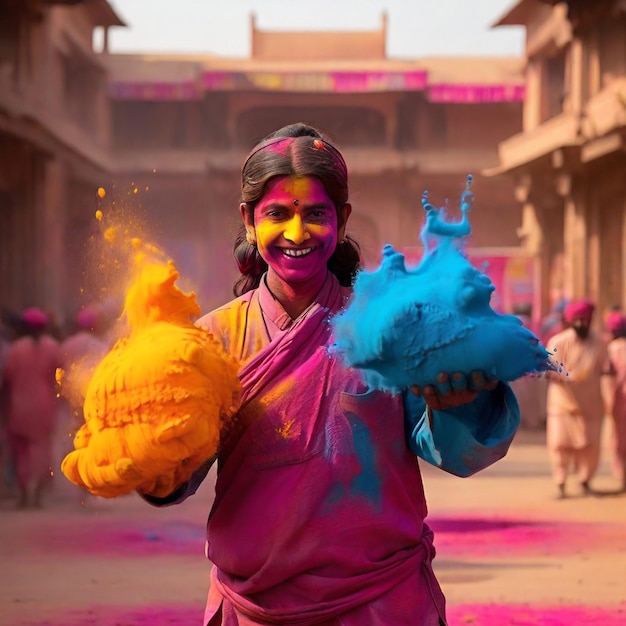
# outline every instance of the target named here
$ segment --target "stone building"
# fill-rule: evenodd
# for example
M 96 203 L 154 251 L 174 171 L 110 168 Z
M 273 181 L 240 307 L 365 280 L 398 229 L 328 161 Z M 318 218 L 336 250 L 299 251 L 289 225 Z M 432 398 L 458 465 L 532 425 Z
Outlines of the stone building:
M 79 287 L 83 268 L 80 261 L 93 213 L 95 184 L 114 169 L 110 149 L 110 102 L 107 91 L 108 78 L 105 58 L 92 50 L 93 29 L 121 26 L 122 22 L 105 0 L 0 0 L 0 307 L 17 312 L 28 306 L 40 306 L 59 316 L 69 307 L 79 305 Z
M 564 3 L 553 0 L 522 0 L 510 9 L 495 25 L 520 25 L 526 27 L 526 92 L 522 130 L 499 144 L 499 166 L 487 173 L 505 175 L 515 180 L 515 197 L 524 211 L 520 232 L 525 248 L 540 261 L 542 279 L 537 303 L 545 312 L 557 299 L 587 296 L 596 301 L 601 311 L 614 306 L 626 307 L 624 284 L 626 277 L 626 218 L 626 3 L 622 0 L 570 0 Z
M 423 216 L 420 199 L 425 188 L 438 206 L 449 200 L 449 212 L 454 216 L 467 174 L 474 174 L 475 207 L 471 216 L 474 231 L 470 251 L 476 260 L 488 259 L 508 286 L 515 279 L 524 292 L 517 297 L 529 298 L 527 253 L 520 247 L 516 230 L 521 222 L 522 208 L 514 199 L 514 179 L 482 175 L 498 166 L 497 144 L 522 130 L 523 58 L 446 58 L 390 59 L 386 55 L 387 19 L 376 30 L 353 32 L 274 32 L 258 29 L 253 15 L 250 20 L 251 55 L 247 58 L 225 58 L 207 55 L 112 54 L 93 50 L 93 29 L 123 25 L 106 0 L 68 0 L 64 2 L 0 0 L 0 9 L 11 17 L 0 55 L 0 305 L 15 310 L 38 303 L 64 319 L 100 293 L 87 248 L 97 234 L 93 209 L 120 210 L 132 229 L 141 220 L 141 233 L 162 247 L 178 262 L 183 287 L 195 289 L 204 310 L 228 300 L 236 273 L 230 250 L 238 220 L 240 166 L 253 142 L 283 124 L 305 120 L 330 134 L 345 154 L 351 173 L 351 234 L 360 242 L 367 264 L 377 263 L 383 243 L 390 242 L 415 262 L 421 254 L 418 245 Z M 101 201 L 95 193 L 100 186 L 108 192 Z
M 522 129 L 523 58 L 426 58 L 403 60 L 386 57 L 386 16 L 377 30 L 353 32 L 275 32 L 258 29 L 253 15 L 250 22 L 251 54 L 246 59 L 175 55 L 109 55 L 113 104 L 113 143 L 117 167 L 116 186 L 119 191 L 135 189 L 155 233 L 199 294 L 204 309 L 228 300 L 236 273 L 230 250 L 238 220 L 240 166 L 254 142 L 284 124 L 303 120 L 328 132 L 345 154 L 351 176 L 352 215 L 348 230 L 360 242 L 366 262 L 375 264 L 386 241 L 406 251 L 411 260 L 419 258 L 419 231 L 423 222 L 422 193 L 427 188 L 434 203 L 443 204 L 447 198 L 453 215 L 468 173 L 475 175 L 476 203 L 471 216 L 474 232 L 471 245 L 476 255 L 500 255 L 507 259 L 523 254 L 516 232 L 521 220 L 521 209 L 513 198 L 513 180 L 483 177 L 482 170 L 497 165 L 497 143 Z

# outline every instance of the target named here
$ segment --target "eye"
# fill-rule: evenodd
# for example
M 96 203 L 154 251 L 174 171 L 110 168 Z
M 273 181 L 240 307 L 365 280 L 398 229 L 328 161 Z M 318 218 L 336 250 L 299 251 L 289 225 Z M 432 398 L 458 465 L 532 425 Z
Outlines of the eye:
M 328 221 L 331 217 L 331 212 L 335 209 L 323 208 L 313 208 L 307 215 L 308 219 L 312 221 L 319 222 L 324 221 L 322 222 Z
M 274 207 L 269 209 L 264 212 L 264 217 L 274 220 L 279 220 L 284 219 L 287 214 L 286 210 L 278 207 Z

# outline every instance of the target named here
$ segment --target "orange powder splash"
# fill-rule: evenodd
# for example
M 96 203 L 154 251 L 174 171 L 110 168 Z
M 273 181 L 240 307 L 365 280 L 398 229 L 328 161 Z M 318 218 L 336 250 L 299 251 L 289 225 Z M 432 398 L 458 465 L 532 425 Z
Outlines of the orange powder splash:
M 162 261 L 154 247 L 134 239 L 131 245 L 135 250 L 133 279 L 126 293 L 125 314 L 130 333 L 117 342 L 96 368 L 87 388 L 84 406 L 85 421 L 74 438 L 75 449 L 64 458 L 61 469 L 69 480 L 96 495 L 111 498 L 136 490 L 164 497 L 187 480 L 202 463 L 217 454 L 222 426 L 238 410 L 240 385 L 237 375 L 238 366 L 214 336 L 191 322 L 200 312 L 194 293 L 183 293 L 175 284 L 179 276 L 173 261 Z

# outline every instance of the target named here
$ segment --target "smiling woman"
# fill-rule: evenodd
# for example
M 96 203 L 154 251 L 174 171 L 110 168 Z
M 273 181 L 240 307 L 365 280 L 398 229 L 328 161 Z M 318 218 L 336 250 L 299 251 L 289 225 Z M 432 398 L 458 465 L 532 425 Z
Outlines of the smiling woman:
M 207 556 L 214 565 L 204 624 L 228 626 L 274 624 L 309 626 L 355 626 L 380 624 L 438 626 L 446 623 L 445 600 L 432 569 L 433 534 L 425 520 L 426 503 L 416 454 L 447 471 L 469 476 L 505 455 L 520 420 L 517 404 L 509 386 L 481 375 L 473 388 L 465 375 L 438 390 L 434 380 L 421 397 L 406 389 L 394 394 L 368 387 L 364 374 L 334 356 L 331 318 L 344 310 L 352 297 L 352 287 L 359 265 L 358 247 L 345 233 L 352 209 L 349 200 L 347 167 L 341 154 L 328 138 L 311 126 L 295 124 L 279 130 L 252 149 L 242 168 L 241 229 L 233 249 L 242 276 L 235 286 L 236 298 L 196 322 L 211 333 L 240 364 L 241 404 L 236 416 L 221 433 L 215 498 L 207 525 Z M 168 495 L 142 494 L 153 505 L 176 504 L 195 492 L 215 459 L 208 459 L 204 467 Z
M 270 261 L 271 250 L 266 248 L 267 238 L 259 242 L 259 236 L 267 232 L 279 237 L 273 241 L 281 257 L 285 255 L 300 256 L 305 248 L 312 247 L 303 243 L 311 238 L 317 249 L 316 259 L 326 256 L 317 268 L 317 290 L 312 276 L 307 282 L 310 294 L 304 301 L 314 296 L 326 274 L 326 268 L 336 275 L 341 285 L 350 287 L 360 263 L 359 245 L 346 235 L 346 224 L 351 212 L 351 206 L 348 202 L 348 172 L 344 159 L 335 146 L 310 127 L 298 123 L 284 128 L 260 143 L 251 152 L 242 168 L 242 201 L 240 208 L 243 224 L 235 243 L 235 257 L 242 276 L 235 286 L 234 292 L 237 297 L 258 286 L 262 275 L 267 271 L 270 283 L 280 277 L 280 267 L 274 267 Z M 306 286 L 302 280 L 298 280 L 301 292 Z

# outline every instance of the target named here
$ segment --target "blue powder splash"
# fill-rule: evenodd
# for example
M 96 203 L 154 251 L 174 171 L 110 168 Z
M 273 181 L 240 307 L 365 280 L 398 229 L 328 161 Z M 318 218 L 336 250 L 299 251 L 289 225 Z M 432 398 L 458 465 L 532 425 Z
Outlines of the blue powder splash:
M 331 351 L 340 354 L 346 365 L 362 370 L 366 383 L 372 388 L 396 392 L 413 385 L 434 384 L 440 372 L 469 374 L 480 369 L 488 376 L 504 381 L 512 381 L 526 374 L 555 369 L 549 354 L 532 332 L 525 327 L 517 316 L 496 313 L 490 306 L 490 298 L 495 288 L 489 277 L 472 266 L 462 249 L 471 231 L 468 214 L 473 204 L 472 177 L 468 175 L 466 188 L 461 197 L 461 222 L 446 221 L 446 210 L 431 205 L 426 191 L 421 199 L 427 216 L 420 236 L 425 251 L 417 267 L 406 268 L 404 256 L 388 244 L 384 246 L 382 262 L 377 271 L 360 271 L 355 282 L 353 298 L 346 310 L 333 319 L 334 341 Z

